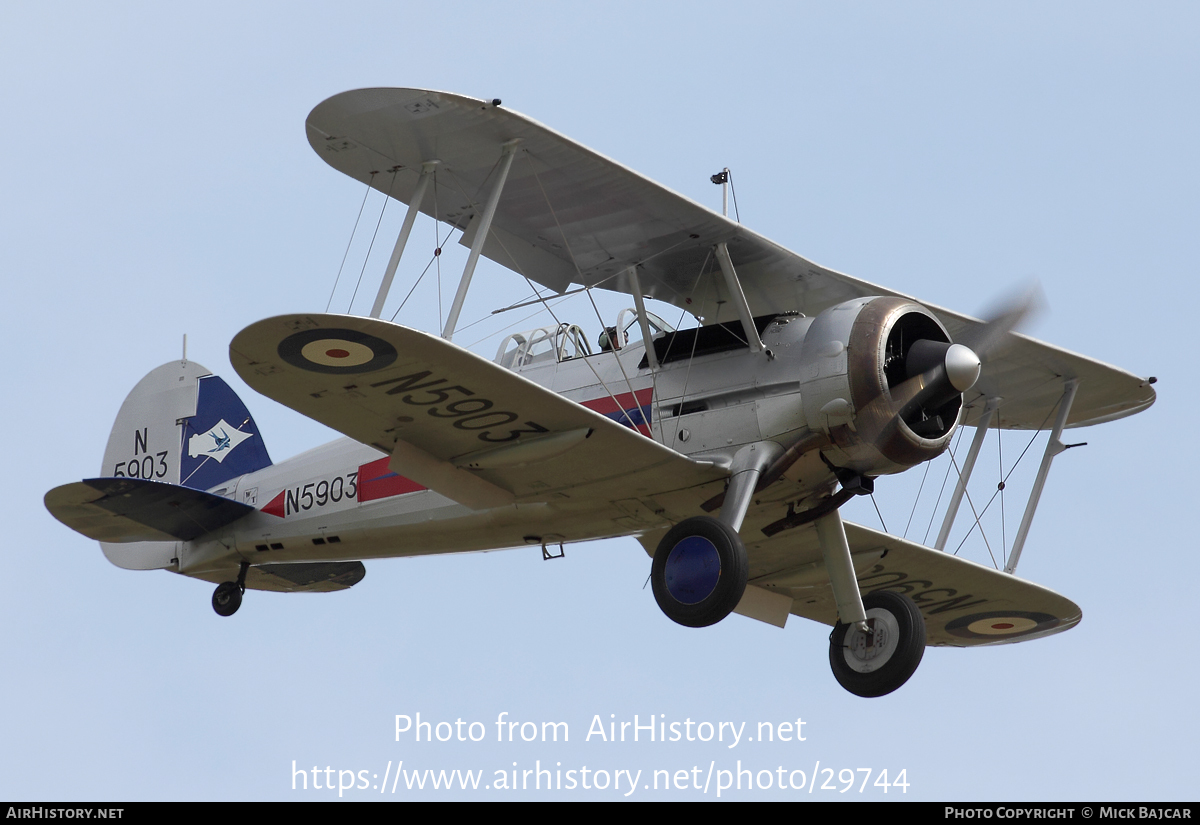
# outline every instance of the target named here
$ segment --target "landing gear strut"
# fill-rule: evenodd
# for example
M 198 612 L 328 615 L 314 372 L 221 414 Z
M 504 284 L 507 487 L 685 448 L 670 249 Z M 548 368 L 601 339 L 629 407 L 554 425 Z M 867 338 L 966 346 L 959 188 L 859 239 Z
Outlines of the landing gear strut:
M 223 583 L 217 586 L 212 597 L 212 605 L 215 612 L 219 615 L 225 617 L 232 616 L 239 608 L 242 602 L 242 597 L 245 590 L 245 578 L 250 565 L 246 562 L 241 562 L 239 573 L 236 581 Z
M 870 594 L 862 599 L 868 632 L 864 632 L 858 624 L 837 623 L 830 637 L 830 662 L 835 678 L 848 691 L 862 697 L 875 697 L 885 695 L 901 687 L 915 671 L 922 658 L 926 640 L 925 622 L 920 611 L 912 600 L 898 593 L 882 591 Z

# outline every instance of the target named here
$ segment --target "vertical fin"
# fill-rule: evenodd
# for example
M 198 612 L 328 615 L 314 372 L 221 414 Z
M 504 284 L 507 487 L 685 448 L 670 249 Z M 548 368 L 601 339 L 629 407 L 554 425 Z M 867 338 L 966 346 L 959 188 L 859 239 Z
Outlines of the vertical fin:
M 198 381 L 198 398 L 195 415 L 183 423 L 180 484 L 197 489 L 208 490 L 230 479 L 262 469 L 272 464 L 256 424 L 242 401 L 220 377 L 209 375 Z

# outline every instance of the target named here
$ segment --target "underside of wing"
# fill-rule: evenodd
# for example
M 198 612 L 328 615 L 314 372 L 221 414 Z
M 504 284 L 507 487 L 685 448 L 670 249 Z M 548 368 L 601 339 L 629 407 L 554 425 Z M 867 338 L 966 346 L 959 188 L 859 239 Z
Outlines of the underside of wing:
M 727 218 L 530 119 L 486 101 L 429 90 L 375 88 L 341 93 L 316 106 L 307 119 L 308 140 L 323 160 L 340 171 L 408 204 L 413 199 L 424 164 L 431 161 L 438 197 L 424 196 L 420 210 L 463 231 L 461 243 L 471 244 L 506 143 L 517 141 L 516 153 L 481 254 L 560 293 L 575 284 L 631 293 L 634 287 L 626 271 L 635 266 L 643 293 L 688 311 L 707 324 L 735 320 L 733 301 L 712 251 L 717 244 L 726 244 L 753 316 L 796 310 L 811 316 L 842 302 L 873 295 L 911 297 L 818 265 Z M 1014 336 L 1004 357 L 987 361 L 974 393 L 980 398 L 1004 398 L 999 428 L 1043 428 L 1068 378 L 1081 379 L 1067 426 L 1084 426 L 1132 414 L 1153 404 L 1154 392 L 1143 378 L 1032 339 Z M 957 340 L 983 322 L 932 306 Z M 983 408 L 982 402 L 967 412 L 971 424 Z
M 285 316 L 264 320 L 240 332 L 231 344 L 231 363 L 252 388 L 361 442 L 391 455 L 390 469 L 476 510 L 520 502 L 608 501 L 696 486 L 723 478 L 723 470 L 694 460 L 447 341 L 403 326 L 367 318 L 319 314 Z
M 902 592 L 916 603 L 925 618 L 929 646 L 971 646 L 1023 641 L 1067 630 L 1081 620 L 1081 610 L 1073 602 L 1050 590 L 1002 572 L 865 527 L 846 522 L 845 529 L 863 596 L 880 591 Z M 791 613 L 829 625 L 837 623 L 837 610 L 814 527 L 789 530 L 763 541 L 747 544 L 751 565 L 750 584 L 793 598 Z
M 964 397 L 964 423 L 975 424 L 989 399 L 1000 399 L 1000 421 L 991 426 L 1007 429 L 1037 430 L 1050 428 L 1057 405 L 1064 394 L 1065 382 L 1074 379 L 1079 383 L 1066 424 L 1067 428 L 1089 426 L 1129 416 L 1146 409 L 1154 403 L 1156 395 L 1149 379 L 1014 332 L 984 363 L 978 381 Z M 954 340 L 961 340 L 984 326 L 984 322 L 926 304 L 943 321 Z
M 517 140 L 517 157 L 509 174 L 482 254 L 561 293 L 572 283 L 629 293 L 632 288 L 624 270 L 636 265 L 645 294 L 675 305 L 711 323 L 733 319 L 724 284 L 711 250 L 717 243 L 727 243 L 754 315 L 796 308 L 810 314 L 853 297 L 896 294 L 818 266 L 717 213 L 528 118 L 487 102 L 447 93 L 413 89 L 363 89 L 335 95 L 314 108 L 306 121 L 310 145 L 333 168 L 407 203 L 413 198 L 423 163 L 435 160 L 439 200 L 426 196 L 420 210 L 465 232 L 462 243 L 470 243 L 505 142 Z

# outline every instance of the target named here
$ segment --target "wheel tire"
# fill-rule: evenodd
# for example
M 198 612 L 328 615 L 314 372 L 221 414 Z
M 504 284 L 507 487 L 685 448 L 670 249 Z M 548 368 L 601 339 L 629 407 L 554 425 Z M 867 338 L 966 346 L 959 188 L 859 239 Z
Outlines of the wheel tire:
M 863 599 L 863 606 L 875 632 L 872 647 L 866 647 L 867 636 L 855 626 L 839 623 L 830 635 L 830 662 L 835 678 L 848 692 L 867 698 L 883 696 L 901 687 L 915 671 L 923 656 L 926 639 L 925 621 L 915 603 L 906 596 L 890 591 L 871 593 Z
M 659 606 L 667 617 L 679 624 L 690 627 L 705 627 L 721 621 L 735 608 L 745 591 L 748 575 L 748 562 L 745 547 L 735 530 L 711 517 L 698 516 L 684 520 L 673 527 L 659 543 L 653 559 L 651 577 L 653 593 Z
M 236 613 L 242 603 L 242 589 L 234 582 L 225 582 L 217 586 L 212 597 L 212 605 L 215 612 L 220 616 L 227 617 Z

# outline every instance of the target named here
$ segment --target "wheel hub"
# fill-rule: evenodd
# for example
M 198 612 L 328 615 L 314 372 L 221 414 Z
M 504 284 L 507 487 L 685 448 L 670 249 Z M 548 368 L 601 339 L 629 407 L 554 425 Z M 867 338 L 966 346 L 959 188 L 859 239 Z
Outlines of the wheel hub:
M 719 553 L 712 542 L 701 536 L 689 536 L 678 542 L 672 549 L 666 562 L 664 578 L 667 590 L 676 601 L 687 605 L 696 604 L 707 598 L 715 589 L 720 578 L 721 566 Z
M 870 629 L 870 633 L 865 633 L 856 626 L 852 627 L 847 631 L 843 648 L 845 660 L 848 666 L 860 673 L 870 673 L 884 666 L 895 652 L 899 635 L 898 623 L 890 612 L 877 608 L 867 610 L 867 623 Z

